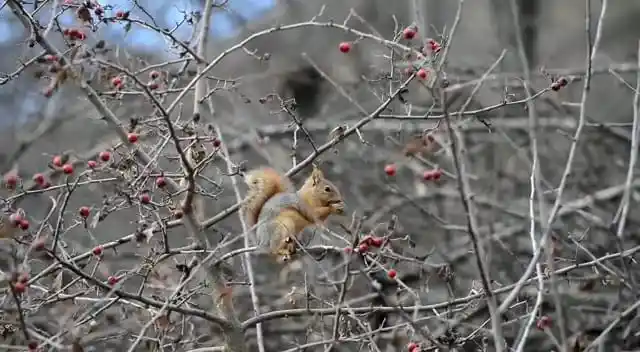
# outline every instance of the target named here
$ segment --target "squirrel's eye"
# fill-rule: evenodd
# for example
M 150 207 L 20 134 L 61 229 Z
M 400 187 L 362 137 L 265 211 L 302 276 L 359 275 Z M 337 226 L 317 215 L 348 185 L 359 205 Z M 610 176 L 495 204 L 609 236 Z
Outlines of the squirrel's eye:
M 325 187 L 324 191 L 327 192 L 327 193 L 332 191 L 332 188 L 329 186 L 325 186 Z

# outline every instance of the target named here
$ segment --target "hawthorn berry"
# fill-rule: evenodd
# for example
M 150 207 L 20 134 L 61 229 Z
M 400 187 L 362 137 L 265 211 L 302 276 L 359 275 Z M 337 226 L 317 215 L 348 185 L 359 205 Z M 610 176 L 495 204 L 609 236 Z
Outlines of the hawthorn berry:
M 151 202 L 151 198 L 149 194 L 147 193 L 145 193 L 141 195 L 139 199 L 142 204 L 149 204 Z
M 63 160 L 61 156 L 54 156 L 52 160 L 53 165 L 57 167 L 61 167 L 63 164 Z
M 45 248 L 46 243 L 44 238 L 39 238 L 34 241 L 33 241 L 32 245 L 34 250 L 39 251 L 44 250 Z
M 442 171 L 440 169 L 436 169 L 434 170 L 428 170 L 423 173 L 423 179 L 426 181 L 434 180 L 438 180 L 440 179 L 442 175 Z
M 124 19 L 128 18 L 129 13 L 123 10 L 118 10 L 115 15 L 116 15 L 116 18 L 120 19 Z
M 97 167 L 97 162 L 93 160 L 89 160 L 87 163 L 87 166 L 92 169 L 96 167 Z
M 397 271 L 394 269 L 389 269 L 387 273 L 389 278 L 394 279 L 397 275 Z
M 118 277 L 114 276 L 109 276 L 107 280 L 109 285 L 112 286 L 113 286 L 118 283 L 119 279 Z
M 86 218 L 90 215 L 90 208 L 86 206 L 83 206 L 79 208 L 79 213 L 81 217 Z
M 148 89 L 153 90 L 155 90 L 159 88 L 159 84 L 155 82 L 152 82 L 148 83 Z
M 28 220 L 26 219 L 22 219 L 19 224 L 21 230 L 25 231 L 29 229 L 30 224 Z
M 130 143 L 136 143 L 138 140 L 138 134 L 134 133 L 129 133 L 127 137 L 127 138 Z
M 417 32 L 415 28 L 416 27 L 408 27 L 403 30 L 403 35 L 404 39 L 409 40 L 413 39 L 415 36 Z
M 418 344 L 414 342 L 410 342 L 407 346 L 407 350 L 410 352 L 418 352 L 419 348 L 419 346 Z
M 543 330 L 551 327 L 552 323 L 552 319 L 548 316 L 547 317 L 546 315 L 539 318 L 536 323 L 536 327 L 540 330 Z
M 558 91 L 562 88 L 564 87 L 568 84 L 568 80 L 564 77 L 561 77 L 559 78 L 551 84 L 550 88 L 554 91 Z
M 13 227 L 19 227 L 22 220 L 22 216 L 16 213 L 14 213 L 9 216 L 9 220 Z
M 24 283 L 16 282 L 13 286 L 13 291 L 18 294 L 24 293 L 26 290 L 26 286 Z
M 45 176 L 41 173 L 35 173 L 33 177 L 33 181 L 37 184 L 41 186 L 45 183 Z
M 156 180 L 156 185 L 158 188 L 162 188 L 166 186 L 166 181 L 164 177 L 158 177 Z
M 121 87 L 123 82 L 121 77 L 113 77 L 111 81 L 112 85 L 116 87 L 116 88 L 120 88 Z
M 395 164 L 387 164 L 384 169 L 385 173 L 389 176 L 393 176 L 396 174 L 397 168 Z
M 48 87 L 42 91 L 42 93 L 46 98 L 50 98 L 53 94 L 54 90 L 53 87 Z
M 441 47 L 440 43 L 439 43 L 433 39 L 429 39 L 427 43 L 429 45 L 429 49 L 434 53 L 438 53 L 441 49 Z
M 104 162 L 105 162 L 109 161 L 111 157 L 111 153 L 107 151 L 103 151 L 99 153 L 99 158 Z
M 348 53 L 351 49 L 351 43 L 347 42 L 341 42 L 339 45 L 339 50 L 343 53 Z
M 97 256 L 101 256 L 103 254 L 103 250 L 102 246 L 95 246 L 92 251 L 93 255 Z
M 369 247 L 369 245 L 365 243 L 361 243 L 358 248 L 359 253 L 364 253 L 368 251 Z
M 36 351 L 38 347 L 38 343 L 36 341 L 32 341 L 28 343 L 28 349 L 31 351 Z
M 29 280 L 29 275 L 26 273 L 21 273 L 18 278 L 18 282 L 21 283 L 26 284 Z
M 221 143 L 220 139 L 216 138 L 212 141 L 213 146 L 216 148 L 220 147 Z
M 9 173 L 4 176 L 4 181 L 5 185 L 9 188 L 15 188 L 18 182 L 18 176 L 14 173 Z
M 418 77 L 422 79 L 426 79 L 428 75 L 428 72 L 423 68 L 422 68 L 418 70 L 417 75 Z
M 370 245 L 372 244 L 373 236 L 371 235 L 366 235 L 361 239 L 360 243 L 364 243 L 368 245 Z
M 371 240 L 370 245 L 374 247 L 381 247 L 384 241 L 382 238 L 378 237 L 373 237 Z
M 68 175 L 72 174 L 74 171 L 73 165 L 68 163 L 66 164 L 64 164 L 62 168 L 64 173 Z
M 151 71 L 149 74 L 150 79 L 151 79 L 155 80 L 156 79 L 160 76 L 160 73 L 159 72 L 154 70 L 155 71 Z
M 44 60 L 48 62 L 53 62 L 57 61 L 57 57 L 54 55 L 48 54 L 44 56 Z

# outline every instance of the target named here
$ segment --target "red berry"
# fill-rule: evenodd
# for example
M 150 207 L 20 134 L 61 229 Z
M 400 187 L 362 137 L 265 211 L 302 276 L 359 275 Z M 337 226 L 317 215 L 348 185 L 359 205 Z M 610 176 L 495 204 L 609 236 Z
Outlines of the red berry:
M 136 143 L 138 140 L 138 134 L 134 133 L 129 133 L 127 138 L 130 143 Z
M 81 40 L 81 41 L 86 39 L 86 37 L 85 33 L 84 33 L 80 31 L 79 30 L 75 36 L 75 39 Z
M 68 175 L 72 174 L 74 171 L 73 165 L 68 163 L 66 164 L 64 164 L 62 170 L 63 168 L 63 172 Z
M 61 156 L 54 156 L 54 157 L 52 161 L 53 165 L 57 167 L 61 167 L 63 165 L 63 161 Z
M 423 176 L 423 180 L 428 181 L 433 179 L 434 177 L 433 172 L 428 170 L 429 171 L 424 171 Z
M 21 222 L 23 221 L 22 216 L 16 213 L 14 213 L 10 215 L 9 220 L 13 227 L 19 227 Z
M 43 91 L 42 93 L 45 97 L 50 98 L 53 94 L 54 90 L 53 87 L 49 87 L 44 90 Z
M 552 323 L 552 319 L 548 316 L 543 316 L 539 318 L 536 323 L 536 327 L 541 330 L 551 327 Z
M 442 174 L 442 170 L 441 169 L 437 169 L 432 172 L 432 176 L 434 180 L 439 180 L 441 178 Z
M 360 253 L 364 253 L 368 251 L 369 247 L 368 244 L 364 243 L 361 243 L 358 248 L 358 250 Z
M 145 193 L 140 196 L 140 202 L 143 204 L 149 204 L 151 201 L 150 195 L 147 193 Z
M 21 229 L 25 231 L 29 229 L 29 225 L 30 225 L 29 221 L 25 219 L 22 219 L 19 225 Z
M 45 248 L 46 243 L 44 238 L 39 238 L 34 241 L 33 241 L 32 245 L 34 249 L 34 250 L 39 251 L 44 250 Z
M 44 175 L 40 173 L 36 173 L 33 177 L 33 181 L 37 184 L 41 186 L 45 183 L 45 177 Z
M 28 343 L 28 349 L 32 351 L 33 351 L 37 350 L 38 346 L 38 343 L 36 341 L 32 341 Z
M 48 54 L 44 56 L 44 59 L 49 62 L 52 62 L 57 61 L 57 57 L 54 55 L 52 55 Z
M 427 71 L 423 68 L 422 68 L 418 70 L 417 75 L 418 77 L 422 79 L 426 79 L 428 75 Z
M 14 284 L 13 288 L 14 292 L 19 294 L 24 293 L 26 289 L 26 285 L 23 283 L 18 282 Z
M 414 342 L 412 342 L 407 345 L 407 350 L 410 352 L 418 352 L 419 346 Z
M 79 208 L 79 213 L 81 217 L 86 218 L 90 215 L 90 208 L 86 206 L 83 206 Z
M 127 17 L 127 13 L 126 12 L 122 10 L 118 10 L 116 13 L 116 17 L 119 19 L 125 19 Z
M 351 49 L 351 43 L 347 42 L 341 42 L 339 45 L 339 50 L 343 53 L 348 53 Z
M 93 160 L 89 160 L 87 163 L 87 166 L 92 169 L 96 167 L 97 167 L 97 162 Z
M 43 189 L 47 189 L 47 188 L 51 187 L 51 183 L 49 181 L 45 181 L 41 186 Z
M 111 156 L 110 152 L 106 151 L 103 151 L 99 153 L 99 158 L 104 162 L 106 162 L 110 160 Z
M 14 173 L 9 173 L 4 176 L 4 181 L 5 185 L 9 188 L 15 188 L 18 182 L 18 176 Z
M 119 88 L 122 84 L 122 78 L 120 77 L 115 77 L 113 78 L 112 79 L 112 85 Z
M 70 35 L 71 31 L 70 29 L 66 28 L 63 31 L 63 35 L 68 36 Z
M 395 164 L 388 164 L 390 165 L 386 165 L 384 169 L 385 173 L 389 176 L 393 176 L 396 174 L 397 168 Z
M 22 273 L 18 278 L 18 282 L 21 283 L 26 284 L 29 280 L 29 275 L 26 273 Z
M 118 277 L 114 276 L 109 276 L 107 280 L 109 285 L 112 286 L 113 286 L 118 283 L 119 279 Z
M 403 35 L 404 39 L 410 40 L 414 38 L 416 34 L 417 33 L 415 28 L 413 27 L 408 27 L 403 30 Z
M 394 269 L 390 269 L 388 272 L 388 277 L 392 279 L 394 279 L 397 275 L 397 271 Z
M 217 138 L 215 138 L 212 143 L 214 147 L 219 148 L 221 144 L 221 140 Z
M 154 82 L 150 82 L 149 84 L 148 82 L 148 87 L 150 90 L 154 90 L 158 89 L 159 86 L 158 83 Z
M 164 177 L 158 177 L 156 180 L 156 185 L 158 188 L 162 188 L 166 186 L 166 181 Z
M 149 73 L 149 77 L 152 79 L 157 79 L 160 75 L 160 73 L 159 72 L 154 70 Z
M 383 239 L 378 237 L 375 237 L 371 239 L 371 243 L 370 244 L 375 247 L 381 247 L 384 241 Z
M 101 256 L 103 252 L 103 250 L 102 246 L 98 246 L 93 248 L 92 253 L 97 256 Z
M 361 244 L 363 243 L 369 245 L 371 245 L 373 238 L 373 236 L 371 235 L 367 235 L 363 237 L 360 242 Z

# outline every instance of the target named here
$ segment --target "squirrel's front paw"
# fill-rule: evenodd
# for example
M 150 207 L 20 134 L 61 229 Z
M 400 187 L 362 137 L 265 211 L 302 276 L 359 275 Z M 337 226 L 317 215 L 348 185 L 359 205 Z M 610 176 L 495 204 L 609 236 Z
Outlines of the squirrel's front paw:
M 333 203 L 330 205 L 333 211 L 333 213 L 338 214 L 340 215 L 345 213 L 345 206 L 344 202 L 341 201 Z

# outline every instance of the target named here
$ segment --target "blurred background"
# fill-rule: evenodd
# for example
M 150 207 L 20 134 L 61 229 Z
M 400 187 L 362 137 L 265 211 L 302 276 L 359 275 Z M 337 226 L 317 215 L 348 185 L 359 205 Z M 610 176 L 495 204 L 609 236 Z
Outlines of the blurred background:
M 338 43 L 358 38 L 335 28 L 306 25 L 257 37 L 227 54 L 208 76 L 216 111 L 203 108 L 201 125 L 219 124 L 233 161 L 249 168 L 267 164 L 286 171 L 292 166 L 292 118 L 267 96 L 276 94 L 286 100 L 295 100 L 295 112 L 319 146 L 336 126 L 352 124 L 379 105 L 389 91 L 389 51 L 372 40 L 357 41 L 348 56 L 338 51 Z M 437 125 L 434 119 L 423 118 L 430 108 L 435 115 L 441 111 L 423 85 L 413 82 L 403 98 L 411 105 L 394 102 L 384 116 L 362 129 L 362 140 L 354 136 L 319 158 L 322 170 L 343 190 L 350 211 L 364 216 L 364 231 L 374 231 L 397 215 L 396 236 L 410 240 L 400 247 L 403 255 L 422 259 L 395 264 L 425 305 L 467 295 L 477 274 L 448 145 L 447 134 L 437 130 L 433 135 L 443 148 L 413 157 L 403 152 L 416 135 Z M 529 87 L 533 93 L 546 88 L 558 77 L 566 77 L 571 84 L 559 91 L 545 93 L 533 102 L 539 121 L 540 166 L 547 208 L 551 208 L 577 123 L 586 59 L 585 0 L 516 0 L 517 27 L 509 0 L 466 0 L 451 44 L 445 71 L 451 85 L 460 88 L 450 95 L 451 111 L 458 110 L 469 97 L 476 81 L 506 50 L 505 56 L 470 102 L 467 110 L 480 110 L 500 103 L 526 98 L 523 69 L 530 71 Z M 586 107 L 587 123 L 564 197 L 567 205 L 554 225 L 557 269 L 637 246 L 640 225 L 639 194 L 634 187 L 624 241 L 618 242 L 610 229 L 618 208 L 629 163 L 634 90 L 638 68 L 640 1 L 610 1 L 602 29 L 602 42 L 595 56 L 591 92 Z M 49 99 L 43 96 L 42 66 L 30 65 L 17 75 L 11 75 L 42 50 L 25 45 L 29 35 L 8 7 L 3 5 L 0 14 L 0 171 L 16 170 L 27 181 L 37 172 L 46 172 L 52 155 L 67 152 L 82 160 L 114 145 L 115 137 L 74 83 L 67 83 Z M 487 248 L 492 277 L 497 286 L 507 286 L 518 280 L 533 256 L 528 231 L 529 174 L 531 169 L 527 105 L 518 103 L 457 120 L 466 142 L 465 156 L 484 244 Z M 313 21 L 343 23 L 354 29 L 392 40 L 405 26 L 418 25 L 416 45 L 432 38 L 445 43 L 458 9 L 458 1 L 420 0 L 230 0 L 218 3 L 211 18 L 211 36 L 205 57 L 210 61 L 248 36 L 276 26 Z M 195 76 L 195 63 L 182 60 L 189 55 L 173 39 L 195 46 L 194 26 L 202 12 L 203 1 L 122 1 L 101 1 L 109 17 L 118 10 L 131 11 L 130 17 L 149 25 L 101 23 L 94 32 L 87 28 L 87 46 L 105 40 L 107 50 L 102 58 L 134 71 L 156 64 L 182 88 Z M 589 267 L 564 274 L 558 284 L 572 341 L 601 332 L 636 296 Z M 135 231 L 138 214 L 132 209 L 115 212 L 90 233 L 79 225 L 64 235 L 77 253 Z M 323 338 L 322 325 L 309 334 L 298 324 L 311 324 L 309 316 L 265 323 L 270 350 L 282 350 Z M 223 158 L 214 160 L 205 171 L 217 186 L 204 186 L 211 195 L 202 211 L 209 218 L 236 202 Z M 90 82 L 122 121 L 148 116 L 154 109 L 133 91 L 115 99 L 108 81 L 96 79 Z M 258 280 L 264 284 L 264 311 L 286 306 L 286 296 L 303 276 L 273 280 L 271 271 L 258 269 Z M 631 316 L 611 333 L 611 350 L 639 350 L 636 328 L 639 320 Z M 507 337 L 514 340 L 537 292 L 534 286 L 525 287 L 518 307 L 505 316 Z M 85 204 L 99 205 L 103 195 L 115 192 L 108 184 L 78 189 L 68 209 Z M 20 198 L 19 206 L 41 221 L 51 204 L 45 194 Z M 47 38 L 59 48 L 64 48 L 60 29 L 79 25 L 73 10 L 61 14 Z M 210 229 L 211 241 L 242 232 L 236 215 Z M 121 248 L 121 255 L 132 260 L 109 263 L 117 270 L 130 270 L 141 249 L 133 245 Z M 380 350 L 391 351 L 405 345 L 411 333 L 389 332 Z M 553 344 L 544 332 L 533 331 L 527 351 L 549 350 Z M 465 337 L 489 316 L 482 307 L 458 328 Z M 634 283 L 637 263 L 608 262 L 615 272 Z M 303 269 L 313 277 L 337 264 L 335 258 L 320 265 L 311 260 Z M 302 138 L 293 152 L 301 160 L 313 151 L 312 145 Z M 363 278 L 348 291 L 350 299 L 372 290 Z M 440 182 L 424 182 L 423 172 L 437 168 L 445 171 Z M 189 117 L 193 111 L 193 97 L 189 93 L 176 113 Z M 479 333 L 461 343 L 466 352 L 482 346 Z M 591 1 L 592 38 L 602 2 Z M 168 173 L 181 170 L 170 151 L 171 157 L 161 163 Z M 543 313 L 555 317 L 556 307 L 546 292 Z M 335 301 L 335 293 L 319 283 L 314 293 Z M 35 16 L 45 26 L 51 17 L 50 4 Z M 180 229 L 172 229 L 170 238 L 178 245 L 187 242 Z M 386 177 L 383 166 L 393 163 L 399 168 L 396 177 Z M 522 38 L 527 68 L 518 55 L 517 36 Z M 453 282 L 441 279 L 444 266 L 456 275 Z M 344 234 L 338 223 L 348 224 L 348 217 L 331 222 L 331 228 Z M 165 106 L 178 96 L 175 90 L 166 94 Z M 251 306 L 241 307 L 243 320 L 251 316 Z M 153 28 L 167 29 L 175 38 L 162 34 Z M 358 344 L 345 344 L 344 350 L 355 350 Z M 249 292 L 241 286 L 238 301 Z M 443 322 L 433 321 L 432 328 L 443 328 Z M 389 326 L 400 319 L 389 314 Z M 359 104 L 359 108 L 343 95 L 343 91 Z M 315 244 L 332 242 L 326 238 L 318 238 Z M 393 67 L 393 74 L 402 73 L 402 67 Z M 307 172 L 293 178 L 298 183 Z M 146 148 L 154 147 L 150 136 Z M 237 270 L 238 282 L 245 277 Z M 492 124 L 490 130 L 479 119 Z M 322 321 L 330 327 L 332 319 Z

